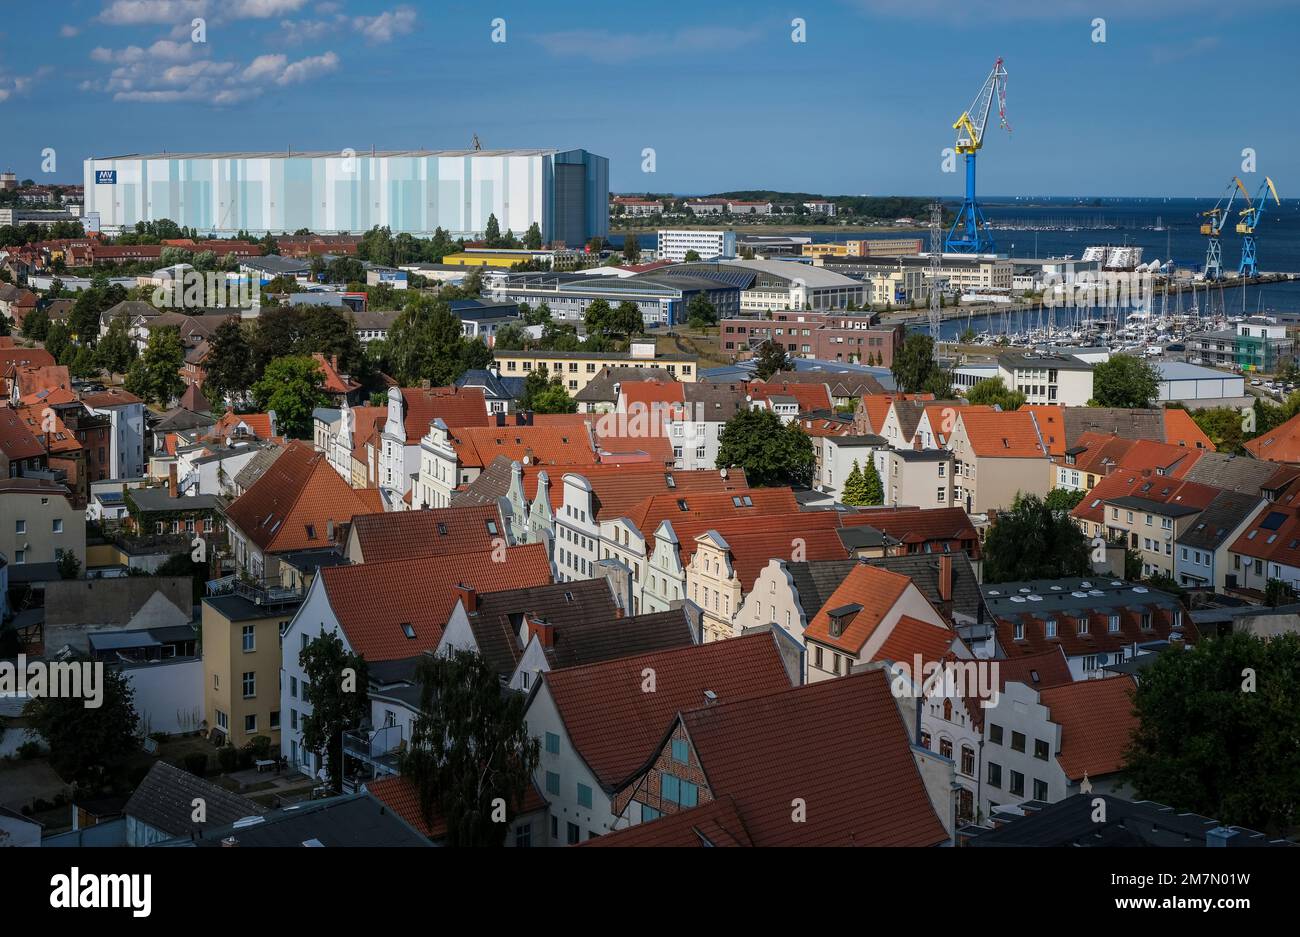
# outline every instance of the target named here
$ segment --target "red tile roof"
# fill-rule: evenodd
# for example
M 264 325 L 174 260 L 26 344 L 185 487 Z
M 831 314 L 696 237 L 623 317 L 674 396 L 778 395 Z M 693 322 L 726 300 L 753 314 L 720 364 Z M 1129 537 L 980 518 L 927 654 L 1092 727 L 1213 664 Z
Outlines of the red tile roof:
M 324 374 L 323 390 L 327 393 L 341 395 L 349 394 L 360 388 L 360 384 L 342 375 L 338 370 L 336 357 L 327 358 L 324 354 L 317 352 L 312 355 Z
M 754 845 L 732 798 L 723 796 L 705 804 L 619 830 L 579 843 L 580 847 L 729 847 Z
M 663 520 L 687 522 L 696 519 L 719 522 L 731 517 L 758 518 L 773 515 L 785 515 L 797 512 L 799 507 L 791 488 L 760 488 L 747 490 L 742 495 L 732 492 L 703 492 L 687 493 L 675 491 L 646 498 L 625 514 L 645 538 L 652 538 Z M 613 516 L 602 513 L 602 520 L 611 520 Z M 739 506 L 733 500 L 739 496 L 742 502 Z
M 1062 728 L 1057 761 L 1071 782 L 1080 780 L 1086 775 L 1093 778 L 1113 773 L 1122 767 L 1125 753 L 1139 722 L 1133 710 L 1132 694 L 1136 685 L 1130 676 L 1118 676 L 1110 678 L 1080 681 L 1040 690 L 1039 701 L 1049 709 L 1051 720 Z
M 1046 458 L 1047 454 L 1039 435 L 1036 421 L 1030 412 L 1022 410 L 1009 412 L 983 411 L 964 408 L 958 419 L 963 425 L 972 450 L 978 457 L 991 458 Z
M 849 558 L 849 553 L 839 537 L 838 512 L 819 511 L 763 516 L 759 525 L 750 517 L 735 517 L 722 520 L 699 519 L 684 521 L 668 518 L 679 541 L 679 555 L 683 565 L 689 563 L 697 551 L 701 539 L 711 532 L 718 534 L 727 544 L 736 578 L 745 593 L 749 592 L 758 576 L 773 558 L 789 558 L 798 553 L 803 561 L 817 561 Z M 755 529 L 757 525 L 767 529 Z
M 755 846 L 935 846 L 949 839 L 930 799 L 912 750 L 908 733 L 884 670 L 876 670 L 738 701 L 727 700 L 683 713 L 681 719 L 713 795 L 732 797 Z M 807 807 L 804 822 L 792 822 L 792 807 L 797 802 Z
M 1036 689 L 1060 685 L 1072 682 L 1073 677 L 1062 649 L 1059 645 L 1040 653 L 998 660 L 998 669 L 999 689 L 1004 689 L 1008 682 L 1019 682 Z
M 586 426 L 524 426 L 504 427 L 486 426 L 451 428 L 449 437 L 461 467 L 483 469 L 499 456 L 541 465 L 591 465 L 599 461 Z
M 377 512 L 384 508 L 376 490 L 354 490 L 328 463 L 324 454 L 315 451 L 310 444 L 295 439 L 255 483 L 227 507 L 226 516 L 265 553 L 328 546 L 328 523 L 343 524 L 355 515 Z
M 1230 547 L 1232 553 L 1264 560 L 1281 565 L 1300 567 L 1300 492 L 1293 491 L 1281 496 L 1277 501 L 1266 504 L 1251 520 L 1248 526 Z
M 0 452 L 10 464 L 44 456 L 46 452 L 21 412 L 6 404 L 0 408 Z M 35 432 L 40 432 L 40 421 L 35 426 Z
M 498 508 L 494 505 L 476 505 L 452 508 L 440 508 L 367 514 L 352 518 L 352 536 L 356 537 L 364 562 L 370 563 L 438 555 L 490 551 L 496 546 L 495 540 L 505 543 Z
M 805 633 L 806 638 L 853 653 L 859 652 L 912 583 L 909 577 L 883 568 L 862 564 L 854 568 L 830 596 L 824 606 L 809 623 Z M 831 620 L 830 611 L 854 604 L 861 606 L 840 635 L 832 636 L 830 629 Z
M 117 388 L 111 388 L 105 391 L 80 395 L 80 400 L 87 406 L 97 408 L 111 408 L 119 406 L 138 404 L 144 403 L 140 398 L 124 390 Z
M 52 431 L 48 433 L 43 432 L 46 406 L 24 406 L 17 408 L 17 412 L 39 447 L 48 444 L 51 454 L 75 452 L 83 448 L 74 433 L 70 432 L 59 417 L 57 411 L 51 411 L 50 415 L 53 421 Z
M 1216 448 L 1208 436 L 1199 426 L 1188 411 L 1176 408 L 1168 408 L 1164 410 L 1165 442 L 1192 448 L 1202 448 L 1216 452 Z
M 706 690 L 712 690 L 722 702 L 788 689 L 791 684 L 771 634 L 759 634 L 548 672 L 541 676 L 565 725 L 571 744 L 608 792 L 617 791 L 636 776 L 661 745 L 665 730 L 679 711 L 704 703 Z M 646 668 L 653 672 L 655 692 L 643 692 Z
M 833 405 L 827 386 L 823 384 L 801 383 L 768 383 L 752 382 L 747 385 L 747 393 L 755 400 L 768 400 L 774 396 L 787 396 L 795 398 L 798 404 L 800 413 L 831 409 Z
M 975 559 L 980 556 L 978 535 L 968 515 L 959 507 L 925 509 L 917 508 L 874 508 L 846 513 L 841 518 L 844 527 L 867 525 L 882 531 L 909 547 L 909 552 L 925 552 L 928 545 L 930 552 L 942 553 L 946 545 L 951 551 L 968 550 Z
M 365 789 L 374 797 L 390 809 L 409 825 L 423 835 L 436 842 L 444 839 L 447 834 L 447 819 L 435 808 L 432 812 L 431 823 L 421 808 L 419 790 L 410 779 L 399 775 L 374 779 L 366 783 Z M 524 815 L 545 809 L 546 803 L 534 785 L 530 782 L 525 790 L 522 802 L 514 816 Z
M 965 405 L 959 406 L 948 403 L 925 404 L 924 411 L 926 420 L 940 447 L 947 447 L 958 416 L 963 413 L 972 412 L 998 412 L 988 405 Z
M 408 658 L 436 648 L 456 600 L 453 587 L 462 583 L 484 593 L 544 585 L 551 582 L 551 567 L 543 543 L 507 547 L 505 561 L 494 551 L 439 555 L 376 563 L 372 562 L 323 568 L 319 574 L 329 602 L 353 650 L 372 662 Z M 409 623 L 415 637 L 407 637 L 402 627 Z
M 889 635 L 877 651 L 870 658 L 874 661 L 904 662 L 910 666 L 918 654 L 923 664 L 940 661 L 948 654 L 957 635 L 947 628 L 904 615 L 895 624 Z
M 682 404 L 684 400 L 683 386 L 680 382 L 651 380 L 623 382 L 620 386 L 620 398 L 617 404 L 620 410 L 630 414 L 642 410 L 653 410 L 675 404 Z
M 258 440 L 269 440 L 275 435 L 272 431 L 269 413 L 251 413 L 237 414 L 228 410 L 208 432 L 208 436 L 223 438 L 234 433 L 241 423 L 245 425 Z
M 1104 599 L 1099 599 L 1098 610 L 1086 609 L 1087 630 L 1081 634 L 1079 616 L 1069 612 L 1056 612 L 1048 614 L 1025 612 L 1014 615 L 994 616 L 993 622 L 999 644 L 1008 659 L 1043 654 L 1059 646 L 1064 655 L 1074 657 L 1102 653 L 1110 654 L 1135 644 L 1166 640 L 1174 630 L 1180 631 L 1189 645 L 1199 639 L 1199 630 L 1184 610 L 1181 616 L 1181 625 L 1177 630 L 1173 626 L 1173 609 L 1162 608 L 1154 603 L 1145 603 L 1136 595 L 1127 607 L 1107 606 Z M 1049 618 L 1056 620 L 1056 637 L 1047 637 L 1046 622 Z M 1119 615 L 1119 631 L 1109 631 L 1109 618 L 1113 613 Z M 1141 622 L 1141 614 L 1150 615 L 1150 627 L 1143 629 Z M 1022 625 L 1022 637 L 1018 640 L 1015 635 L 1015 624 Z
M 490 425 L 483 389 L 478 387 L 457 388 L 453 387 L 435 387 L 430 389 L 414 388 L 400 388 L 403 400 L 403 421 L 407 444 L 412 445 L 429 432 L 430 424 L 436 419 L 442 419 L 445 425 L 451 429 L 463 427 L 480 427 Z
M 1055 456 L 1063 455 L 1068 445 L 1064 420 L 1064 407 L 1060 405 L 1026 405 L 1021 406 L 1018 410 L 1033 413 L 1038 424 L 1039 430 L 1050 455 Z

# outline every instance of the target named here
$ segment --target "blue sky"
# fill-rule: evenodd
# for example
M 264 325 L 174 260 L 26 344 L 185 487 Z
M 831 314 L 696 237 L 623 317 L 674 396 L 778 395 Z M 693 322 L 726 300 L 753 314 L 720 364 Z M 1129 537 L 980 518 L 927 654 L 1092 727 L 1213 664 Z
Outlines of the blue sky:
M 836 194 L 959 194 L 962 178 L 941 173 L 941 151 L 954 140 L 950 125 L 971 100 L 998 55 L 1007 60 L 1009 134 L 992 129 L 980 158 L 980 190 L 1000 195 L 1218 195 L 1250 146 L 1286 197 L 1300 135 L 1291 113 L 1300 69 L 1294 50 L 1300 31 L 1300 9 L 1285 0 L 1210 3 L 1198 0 L 1004 0 L 994 3 L 941 0 L 804 0 L 694 3 L 484 2 L 372 0 L 68 0 L 59 4 L 6 0 L 0 32 L 0 165 L 41 181 L 80 182 L 83 158 L 129 152 L 464 147 L 476 131 L 487 147 L 576 146 L 610 157 L 613 190 L 696 193 L 757 187 Z M 57 172 L 41 175 L 41 150 L 56 150 Z M 192 42 L 194 17 L 206 21 L 206 43 Z M 655 150 L 655 173 L 642 172 L 642 150 Z M 505 42 L 492 42 L 494 16 L 505 20 Z M 792 42 L 795 18 L 804 20 L 806 42 Z M 1097 17 L 1105 19 L 1105 42 L 1092 41 Z

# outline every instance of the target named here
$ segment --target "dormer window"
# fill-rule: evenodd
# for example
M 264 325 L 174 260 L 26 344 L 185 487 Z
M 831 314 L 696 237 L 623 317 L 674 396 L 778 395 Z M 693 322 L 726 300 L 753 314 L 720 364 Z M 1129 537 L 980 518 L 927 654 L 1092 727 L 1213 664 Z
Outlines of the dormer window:
M 841 637 L 845 630 L 854 619 L 858 613 L 862 611 L 862 606 L 856 603 L 852 603 L 828 611 L 829 621 L 829 632 L 832 637 Z
M 1057 635 L 1057 621 L 1054 619 L 1048 619 L 1045 623 L 1045 636 L 1048 638 L 1055 638 Z
M 1108 628 L 1109 632 L 1113 633 L 1120 631 L 1120 617 L 1118 614 L 1114 614 L 1109 617 Z
M 416 635 L 412 624 L 408 622 L 406 623 L 402 623 L 400 626 L 404 635 L 408 639 L 414 639 Z

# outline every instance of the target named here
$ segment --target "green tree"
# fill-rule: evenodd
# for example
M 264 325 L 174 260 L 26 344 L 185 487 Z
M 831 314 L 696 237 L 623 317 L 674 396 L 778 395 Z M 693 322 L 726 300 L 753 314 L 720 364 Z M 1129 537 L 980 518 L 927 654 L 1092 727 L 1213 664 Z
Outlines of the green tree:
M 100 369 L 97 363 L 95 350 L 88 345 L 83 345 L 78 347 L 72 359 L 69 369 L 71 376 L 75 378 L 90 378 L 97 377 L 100 373 Z
M 311 430 L 312 413 L 315 409 L 326 404 L 329 399 L 323 390 L 324 374 L 316 360 L 309 356 L 287 356 L 273 360 L 267 367 L 261 379 L 251 387 L 254 400 L 260 410 L 275 410 L 278 426 L 288 435 L 303 439 Z
M 1171 646 L 1143 671 L 1133 699 L 1138 722 L 1122 773 L 1141 798 L 1274 835 L 1291 834 L 1300 820 L 1297 780 L 1300 776 L 1300 704 L 1300 635 L 1288 633 L 1264 640 L 1248 634 L 1234 633 L 1221 637 L 1203 638 L 1187 650 Z
M 1247 437 L 1243 429 L 1243 414 L 1232 407 L 1202 408 L 1192 412 L 1192 419 L 1213 443 L 1218 452 L 1241 454 L 1246 451 L 1242 444 Z
M 44 343 L 45 348 L 57 362 L 64 363 L 73 348 L 71 337 L 67 325 L 61 321 L 55 321 L 50 324 Z
M 82 564 L 74 552 L 70 550 L 66 550 L 61 553 L 57 562 L 57 568 L 61 579 L 77 579 L 81 573 Z
M 110 322 L 107 332 L 96 348 L 96 359 L 98 367 L 112 375 L 126 373 L 137 355 L 136 347 L 129 333 L 129 324 L 126 317 L 119 315 Z
M 1026 395 L 1021 391 L 1008 389 L 1000 376 L 981 380 L 975 383 L 966 395 L 968 402 L 973 405 L 1000 406 L 1003 411 L 1015 411 L 1026 402 Z
M 545 325 L 551 322 L 552 315 L 549 305 L 543 301 L 523 315 L 524 324 L 529 325 Z
M 687 251 L 686 251 L 683 257 L 683 262 L 699 262 L 701 259 L 700 253 L 692 249 Z
M 487 222 L 484 241 L 487 247 L 499 247 L 502 241 L 499 222 L 494 213 L 491 213 Z
M 1272 608 L 1282 605 L 1294 603 L 1296 596 L 1295 588 L 1283 580 L 1270 578 L 1266 581 L 1265 596 L 1265 604 Z
M 447 300 L 422 294 L 412 298 L 397 318 L 389 332 L 387 351 L 390 373 L 403 385 L 411 385 L 427 379 L 435 386 L 448 386 L 469 367 L 484 367 L 492 358 L 481 341 L 465 338 L 460 320 L 452 314 Z
M 687 323 L 689 327 L 699 330 L 717 324 L 718 318 L 716 308 L 706 293 L 701 291 L 694 294 L 687 305 Z
M 306 678 L 302 685 L 303 700 L 311 706 L 311 712 L 303 718 L 303 747 L 321 757 L 330 784 L 335 791 L 341 791 L 343 775 L 342 735 L 344 731 L 357 727 L 369 714 L 367 662 L 362 657 L 346 649 L 337 632 L 326 633 L 322 627 L 319 636 L 310 640 L 298 657 Z
M 105 668 L 101 681 L 102 699 L 99 706 L 88 707 L 84 696 L 63 695 L 33 698 L 24 709 L 24 715 L 30 719 L 30 727 L 44 739 L 50 748 L 50 765 L 64 779 L 88 790 L 99 791 L 109 788 L 122 771 L 126 763 L 140 748 L 136 734 L 139 718 L 134 708 L 134 691 L 122 671 Z
M 719 451 L 716 462 L 718 468 L 737 466 L 744 467 L 749 484 L 756 486 L 797 485 L 807 486 L 811 483 L 815 461 L 815 454 L 811 440 L 795 422 L 784 424 L 776 414 L 766 409 L 754 410 L 746 409 L 740 411 L 725 424 L 719 438 Z
M 517 693 L 502 693 L 499 677 L 477 653 L 457 649 L 448 655 L 427 655 L 418 666 L 416 681 L 421 687 L 421 709 L 413 724 L 411 744 L 402 758 L 401 773 L 410 778 L 418 790 L 422 812 L 428 824 L 440 815 L 447 823 L 447 846 L 502 846 L 510 822 L 522 807 L 524 795 L 539 760 L 539 742 L 530 735 L 524 718 L 525 696 Z M 504 816 L 498 811 L 498 804 L 504 804 Z
M 1121 408 L 1148 408 L 1156 398 L 1161 378 L 1158 370 L 1146 359 L 1124 354 L 1113 355 L 1107 362 L 1097 364 L 1093 370 L 1094 398 L 1098 406 Z
M 640 261 L 640 250 L 638 238 L 635 234 L 628 234 L 624 236 L 623 247 L 623 256 L 626 263 L 634 264 Z
M 869 504 L 866 482 L 859 462 L 855 458 L 851 471 L 845 480 L 839 501 L 844 504 L 854 506 L 860 506 Z
M 755 376 L 762 380 L 766 380 L 776 373 L 790 369 L 792 365 L 790 357 L 781 345 L 769 339 L 760 346 L 754 358 L 755 364 Z
M 147 401 L 166 406 L 175 398 L 179 397 L 185 389 L 185 383 L 179 372 L 184 362 L 184 353 L 178 328 L 174 326 L 165 326 L 152 329 L 144 351 L 130 367 L 125 381 L 126 389 Z
M 610 333 L 627 338 L 640 334 L 644 331 L 644 318 L 636 303 L 629 301 L 623 301 L 613 309 L 610 315 L 607 328 Z
M 539 250 L 543 244 L 543 240 L 538 223 L 534 221 L 527 230 L 525 234 L 524 241 L 525 246 L 530 250 Z
M 905 339 L 902 346 L 894 355 L 891 370 L 899 391 L 906 393 L 916 393 L 925 391 L 936 392 L 932 388 L 936 381 L 942 382 L 942 373 L 935 362 L 933 341 L 930 336 L 920 333 L 911 333 Z M 947 396 L 951 391 L 951 381 L 949 379 L 947 388 L 942 395 Z
M 1089 575 L 1090 571 L 1089 540 L 1068 515 L 1059 514 L 1052 510 L 1043 499 L 1035 495 L 1017 495 L 1009 512 L 1000 513 L 986 536 L 984 551 L 984 580 L 988 583 Z
M 51 324 L 48 312 L 43 309 L 35 309 L 24 318 L 22 329 L 23 336 L 36 341 L 44 341 L 48 334 Z
M 863 471 L 863 475 L 866 500 L 865 504 L 870 506 L 883 504 L 884 492 L 883 483 L 873 458 L 869 457 Z
M 495 348 L 504 351 L 513 351 L 523 349 L 527 342 L 527 336 L 522 326 L 513 322 L 508 322 L 496 331 L 494 344 Z
M 210 389 L 219 401 L 229 396 L 238 398 L 245 394 L 255 379 L 254 360 L 246 330 L 239 318 L 231 317 L 221 323 L 213 333 L 208 358 L 205 364 L 206 376 L 204 389 Z
M 1072 490 L 1065 488 L 1053 488 L 1044 499 L 1048 508 L 1055 512 L 1068 514 L 1079 504 L 1086 492 L 1080 490 Z
M 589 303 L 584 313 L 584 324 L 588 334 L 597 334 L 612 330 L 611 328 L 613 311 L 608 302 L 602 298 L 597 298 Z

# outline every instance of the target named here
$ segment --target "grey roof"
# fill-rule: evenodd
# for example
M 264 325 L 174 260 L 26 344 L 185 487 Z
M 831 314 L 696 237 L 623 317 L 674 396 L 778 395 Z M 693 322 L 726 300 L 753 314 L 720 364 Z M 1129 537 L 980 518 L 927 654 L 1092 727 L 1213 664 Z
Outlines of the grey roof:
M 1102 576 L 987 584 L 980 586 L 985 605 L 996 618 L 1009 618 L 1027 613 L 1039 617 L 1052 612 L 1072 613 L 1089 610 L 1102 613 L 1109 609 L 1128 609 L 1153 606 L 1179 611 L 1183 607 L 1176 598 L 1150 587 Z
M 943 603 L 939 594 L 939 554 L 913 554 L 903 556 L 864 558 L 861 562 L 908 576 L 937 608 Z M 982 599 L 979 583 L 969 557 L 963 552 L 943 554 L 951 559 L 953 579 L 952 586 L 952 614 L 977 619 Z
M 513 401 L 522 396 L 526 383 L 526 377 L 505 377 L 486 369 L 469 369 L 456 379 L 455 386 L 459 388 L 474 386 L 483 388 L 486 397 Z
M 253 456 L 235 475 L 234 482 L 239 491 L 246 491 L 264 475 L 285 450 L 283 446 L 273 446 L 262 450 Z
M 1295 843 L 1240 827 L 1225 827 L 1219 821 L 1149 801 L 1131 801 L 1108 794 L 1099 795 L 1105 799 L 1104 822 L 1096 821 L 1094 794 L 1078 793 L 1024 817 L 1014 818 L 991 830 L 980 828 L 968 845 L 984 847 L 1009 846 L 1014 847 L 1053 846 L 1100 847 L 1118 846 L 1139 847 L 1171 847 L 1225 845 L 1234 847 L 1291 846 Z M 1220 842 L 1221 833 L 1211 836 L 1212 830 L 1229 833 L 1225 842 Z
M 1065 446 L 1074 446 L 1082 432 L 1093 432 L 1116 435 L 1128 439 L 1141 439 L 1167 442 L 1164 411 L 1160 409 L 1132 409 L 1089 407 L 1068 407 L 1064 409 Z
M 946 449 L 929 449 L 925 450 L 903 449 L 893 449 L 890 453 L 906 462 L 932 462 L 945 461 L 953 459 L 953 453 Z
M 249 824 L 207 826 L 204 833 L 193 841 L 188 839 L 161 844 L 172 846 L 221 847 L 224 841 L 233 838 L 238 847 L 300 847 L 305 846 L 342 847 L 429 847 L 434 844 L 368 792 L 363 792 L 299 804 L 269 812 Z
M 174 837 L 187 836 L 211 827 L 229 824 L 241 819 L 264 813 L 264 808 L 254 802 L 163 761 L 157 761 L 151 768 L 129 799 L 124 809 L 124 814 Z M 192 821 L 194 798 L 204 799 L 207 811 L 205 824 Z
M 1260 461 L 1249 457 L 1217 452 L 1204 452 L 1184 476 L 1184 480 L 1209 485 L 1231 491 L 1258 494 L 1278 467 L 1273 463 Z
M 558 644 L 570 629 L 580 629 L 585 623 L 613 621 L 618 610 L 608 580 L 600 578 L 483 594 L 479 596 L 477 609 L 468 616 L 479 654 L 500 677 L 508 677 L 518 664 L 523 650 L 519 637 L 525 615 L 547 621 L 555 627 L 555 639 Z
M 1144 498 L 1139 496 L 1126 495 L 1105 500 L 1105 503 L 1161 516 L 1174 518 L 1190 516 L 1200 512 L 1200 508 L 1185 504 L 1177 504 Z
M 218 496 L 201 494 L 192 496 L 180 496 L 173 498 L 166 487 L 130 489 L 129 494 L 131 498 L 142 512 L 173 511 L 215 511 L 219 505 Z
M 152 428 L 154 432 L 171 432 L 175 431 L 210 427 L 215 425 L 216 419 L 209 413 L 201 413 L 180 407 L 176 407 L 165 414 Z
M 998 365 L 1012 371 L 1018 368 L 1038 368 L 1056 370 L 1092 371 L 1093 365 L 1073 355 L 1063 354 L 1043 354 L 1031 352 L 1005 352 L 998 356 Z
M 505 497 L 508 493 L 512 478 L 512 460 L 507 456 L 499 455 L 475 478 L 467 485 L 453 492 L 449 503 L 451 507 L 460 507 L 474 505 L 496 504 L 500 498 Z
M 836 532 L 843 546 L 848 550 L 880 548 L 896 545 L 900 542 L 882 531 L 868 525 L 854 525 L 856 526 L 838 528 Z
M 749 407 L 745 384 L 737 383 L 696 382 L 683 384 L 684 401 L 693 408 L 690 416 L 709 422 L 725 422 L 737 413 Z
M 400 314 L 400 311 L 364 311 L 352 313 L 355 324 L 355 328 L 365 330 L 388 330 Z
M 1225 491 L 1218 494 L 1202 512 L 1196 523 L 1183 532 L 1176 540 L 1179 545 L 1208 550 L 1217 549 L 1242 522 L 1252 516 L 1262 501 L 1258 496 L 1242 492 Z
M 859 562 L 855 559 L 803 562 L 786 562 L 785 567 L 793 583 L 799 604 L 806 620 L 811 621 L 825 604 L 829 598 Z
M 271 254 L 257 257 L 241 258 L 240 265 L 274 275 L 293 274 L 310 271 L 310 262 Z
M 301 604 L 302 596 L 295 601 L 279 602 L 273 605 L 258 604 L 234 592 L 202 597 L 202 601 L 216 610 L 229 621 L 242 621 L 259 620 L 282 616 L 286 611 Z
M 585 403 L 616 402 L 615 385 L 628 382 L 656 380 L 666 382 L 674 381 L 675 377 L 665 370 L 658 368 L 633 366 L 612 368 L 607 366 L 601 369 L 573 399 Z
M 566 629 L 557 629 L 554 647 L 547 652 L 548 661 L 556 668 L 577 666 L 694 644 L 691 625 L 683 606 L 667 611 L 596 622 L 580 621 Z
M 855 397 L 870 394 L 880 394 L 885 392 L 884 387 L 876 378 L 869 374 L 848 371 L 793 370 L 775 372 L 766 382 L 756 378 L 757 383 L 791 383 L 826 384 L 832 398 Z

